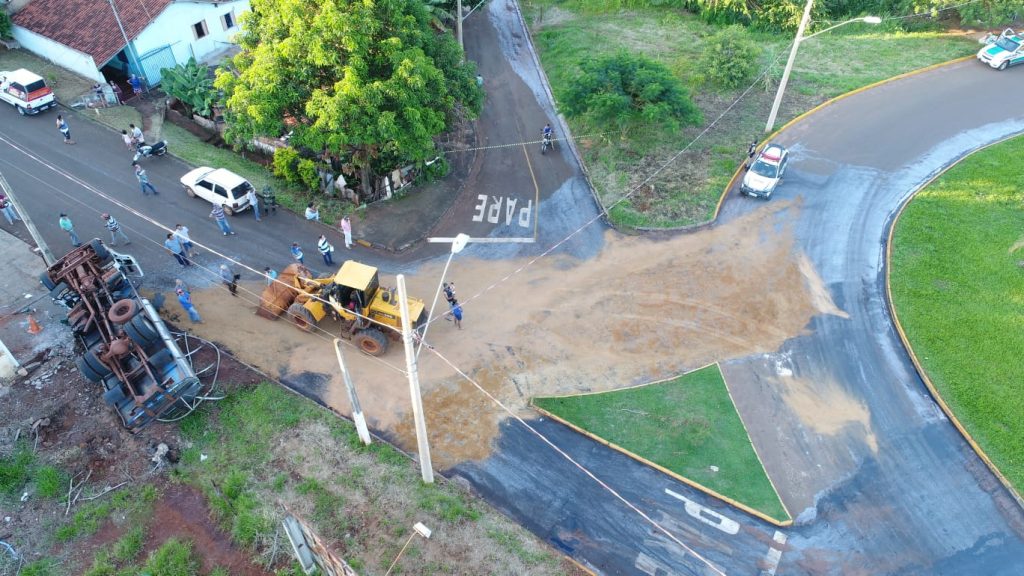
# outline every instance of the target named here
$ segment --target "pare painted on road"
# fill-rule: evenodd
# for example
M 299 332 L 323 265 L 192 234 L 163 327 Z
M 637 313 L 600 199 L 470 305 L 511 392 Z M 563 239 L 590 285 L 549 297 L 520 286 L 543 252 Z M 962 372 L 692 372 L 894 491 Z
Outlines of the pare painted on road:
M 481 222 L 486 221 L 492 224 L 498 224 L 503 222 L 505 226 L 511 226 L 514 220 L 518 226 L 529 229 L 532 227 L 533 199 L 527 200 L 525 205 L 517 209 L 520 199 L 508 197 L 481 194 L 477 196 L 478 203 L 474 206 L 475 212 L 472 218 L 473 222 Z

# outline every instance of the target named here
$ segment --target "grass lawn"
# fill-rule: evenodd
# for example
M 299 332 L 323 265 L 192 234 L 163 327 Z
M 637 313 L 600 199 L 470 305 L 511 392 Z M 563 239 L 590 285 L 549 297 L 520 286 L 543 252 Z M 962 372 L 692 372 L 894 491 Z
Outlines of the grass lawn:
M 701 132 L 746 89 L 720 90 L 701 84 L 698 63 L 704 39 L 717 29 L 684 12 L 669 9 L 591 10 L 578 8 L 586 2 L 568 4 L 551 0 L 530 0 L 523 7 L 543 65 L 557 99 L 576 77 L 580 61 L 620 50 L 641 53 L 666 65 L 687 85 L 704 115 L 704 124 L 672 133 L 657 126 L 636 126 L 623 133 L 608 133 L 606 127 L 583 118 L 568 119 L 601 200 L 610 207 Z M 759 62 L 762 70 L 781 56 L 772 69 L 772 82 L 758 84 L 717 126 L 631 198 L 609 209 L 613 224 L 628 227 L 673 227 L 709 221 L 722 191 L 744 156 L 751 138 L 761 138 L 792 36 L 751 32 L 751 36 L 764 48 Z M 802 43 L 776 126 L 780 125 L 816 105 L 855 88 L 922 67 L 973 53 L 977 48 L 976 38 L 962 34 L 935 32 L 907 33 L 892 29 L 855 24 Z
M 1024 198 L 1020 184 L 1020 159 L 1024 153 L 1024 138 L 1016 138 L 970 156 L 925 189 L 910 202 L 896 224 L 893 241 L 890 277 L 894 308 L 919 361 L 949 407 L 1020 494 L 1024 489 L 1024 416 L 1024 306 Z
M 533 404 L 597 436 L 677 474 L 720 493 L 781 522 L 791 519 L 767 477 L 729 395 L 718 366 L 712 365 L 665 382 L 617 391 L 568 397 L 535 398 Z

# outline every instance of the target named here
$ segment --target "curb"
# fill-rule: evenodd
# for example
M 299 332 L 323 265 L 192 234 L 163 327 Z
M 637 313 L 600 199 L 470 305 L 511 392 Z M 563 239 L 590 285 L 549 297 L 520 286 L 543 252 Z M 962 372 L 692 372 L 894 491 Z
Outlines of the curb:
M 916 196 L 948 171 L 976 153 L 1018 137 L 1024 137 L 1024 131 L 1000 139 L 965 153 L 950 164 L 944 167 L 919 186 L 905 199 L 892 219 L 886 241 L 885 256 L 885 302 L 890 311 L 897 332 L 904 348 L 908 353 L 917 373 L 935 401 L 960 434 L 993 474 L 1010 494 L 1020 508 L 1024 510 L 1024 498 L 995 465 L 989 457 L 962 424 L 947 404 L 921 364 L 903 328 L 892 300 L 891 279 L 891 261 L 893 241 L 896 226 L 905 209 Z
M 530 398 L 529 406 L 539 413 L 598 443 L 614 450 L 636 461 L 659 471 L 711 497 L 724 502 L 743 512 L 777 527 L 785 527 L 793 525 L 793 520 L 780 521 L 761 512 L 666 468 L 580 427 L 534 404 L 534 399 Z M 672 377 L 607 391 L 549 396 L 545 398 L 561 398 L 596 395 L 644 387 L 665 382 L 711 366 L 716 366 L 721 374 L 721 368 L 717 361 Z M 756 448 L 754 451 L 760 465 L 783 509 L 792 518 L 791 514 L 779 495 L 777 489 L 764 468 Z M 734 409 L 739 415 L 723 375 L 722 379 Z M 748 441 L 753 445 L 745 425 L 740 417 Z

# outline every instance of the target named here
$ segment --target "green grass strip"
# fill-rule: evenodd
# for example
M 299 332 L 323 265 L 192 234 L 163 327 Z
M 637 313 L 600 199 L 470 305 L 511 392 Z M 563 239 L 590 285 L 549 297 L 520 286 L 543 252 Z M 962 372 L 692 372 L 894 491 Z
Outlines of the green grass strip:
M 906 207 L 894 231 L 890 281 L 894 306 L 907 337 L 927 375 L 955 415 L 1019 493 L 1024 487 L 1024 410 L 1024 318 L 1020 312 L 1024 307 L 1024 225 L 1024 196 L 1020 184 L 1020 159 L 1024 153 L 1024 138 L 1016 138 L 971 155 L 918 194 Z
M 764 471 L 732 401 L 718 366 L 711 365 L 668 381 L 624 390 L 568 397 L 534 398 L 535 405 L 593 434 L 661 467 L 726 496 L 781 522 L 791 520 Z

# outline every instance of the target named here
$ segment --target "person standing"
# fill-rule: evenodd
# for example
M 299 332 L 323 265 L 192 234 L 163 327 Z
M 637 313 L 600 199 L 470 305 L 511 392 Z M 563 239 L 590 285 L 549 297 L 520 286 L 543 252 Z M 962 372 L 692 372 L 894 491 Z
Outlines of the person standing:
M 181 224 L 176 224 L 173 234 L 179 241 L 185 257 L 190 260 L 193 258 L 193 244 L 190 239 L 189 234 L 189 229 L 185 226 Z
M 320 222 L 320 217 L 319 213 L 314 203 L 310 202 L 307 206 L 305 212 L 305 216 L 306 220 Z
M 352 227 L 350 217 L 347 215 L 342 218 L 340 226 L 344 236 L 345 241 L 345 245 L 347 249 L 351 249 L 353 243 L 352 240 Z
M 118 84 L 114 81 L 110 81 L 109 83 L 114 94 L 116 98 L 118 105 L 122 105 L 124 101 L 123 96 L 123 91 Z
M 130 240 L 122 230 L 118 222 L 109 213 L 105 213 L 101 215 L 105 223 L 106 229 L 110 232 L 111 238 L 111 246 L 116 248 L 118 236 L 123 240 L 125 245 L 130 244 Z
M 147 189 L 151 190 L 154 195 L 160 194 L 151 183 L 145 170 L 137 162 L 133 162 L 134 169 L 136 177 L 140 185 L 140 188 L 144 196 L 148 194 Z
M 142 79 L 135 74 L 131 74 L 131 75 L 128 81 L 133 91 L 134 97 L 140 97 L 142 94 Z
M 278 278 L 278 273 L 274 270 L 268 266 L 264 268 L 264 273 L 266 277 L 267 284 L 268 286 L 272 285 L 274 281 Z
M 263 210 L 264 210 L 264 215 L 269 215 L 272 209 L 276 215 L 276 208 L 277 204 L 276 197 L 272 189 L 269 185 L 265 185 L 261 193 Z
M 334 247 L 330 244 L 325 235 L 320 235 L 317 243 L 317 247 L 323 258 L 325 265 L 333 265 L 333 256 Z
M 247 192 L 246 197 L 249 202 L 254 214 L 256 222 L 261 222 L 260 210 L 259 201 L 256 193 L 254 188 L 251 186 Z
M 451 309 L 451 313 L 454 319 L 454 324 L 456 328 L 461 330 L 461 323 L 463 316 L 463 314 L 461 306 L 456 299 Z
M 172 254 L 178 262 L 178 263 L 184 267 L 190 266 L 191 264 L 184 254 L 184 250 L 179 239 L 175 237 L 173 233 L 168 233 L 164 245 L 168 252 Z
M 443 285 L 443 290 L 445 297 L 450 309 L 454 307 L 456 301 L 454 289 L 454 282 L 450 283 L 445 282 Z
M 202 320 L 198 312 L 195 308 L 189 291 L 181 288 L 177 288 L 176 292 L 179 302 L 184 310 L 188 313 L 190 320 L 194 323 L 202 323 Z
M 58 115 L 56 119 L 56 125 L 59 131 L 62 135 L 64 139 L 64 144 L 75 144 L 71 139 L 69 126 L 65 120 L 64 120 L 62 115 Z
M 182 290 L 190 292 L 190 288 L 184 281 L 180 279 L 175 279 L 175 291 Z
M 240 275 L 236 274 L 225 264 L 221 264 L 219 270 L 220 277 L 225 286 L 227 287 L 232 296 L 237 296 L 237 281 L 240 277 Z
M 73 227 L 73 224 L 71 220 L 65 213 L 61 213 L 59 219 L 59 226 L 69 235 L 71 242 L 74 247 L 80 247 L 81 243 Z
M 132 151 L 134 147 L 134 140 L 127 130 L 122 130 L 122 139 L 128 150 Z
M 292 243 L 290 251 L 294 260 L 300 264 L 304 264 L 304 256 L 301 248 L 298 243 Z
M 132 148 L 144 143 L 144 136 L 142 130 L 133 124 L 129 124 L 130 131 L 130 135 L 132 140 Z
M 14 209 L 13 204 L 5 194 L 0 193 L 0 211 L 2 211 L 5 218 L 11 226 L 15 221 L 19 221 L 21 220 Z
M 214 218 L 217 224 L 221 230 L 224 236 L 231 235 L 235 235 L 235 234 L 230 227 L 227 221 L 226 215 L 221 205 L 217 204 L 213 204 L 213 207 L 209 216 L 209 217 Z

